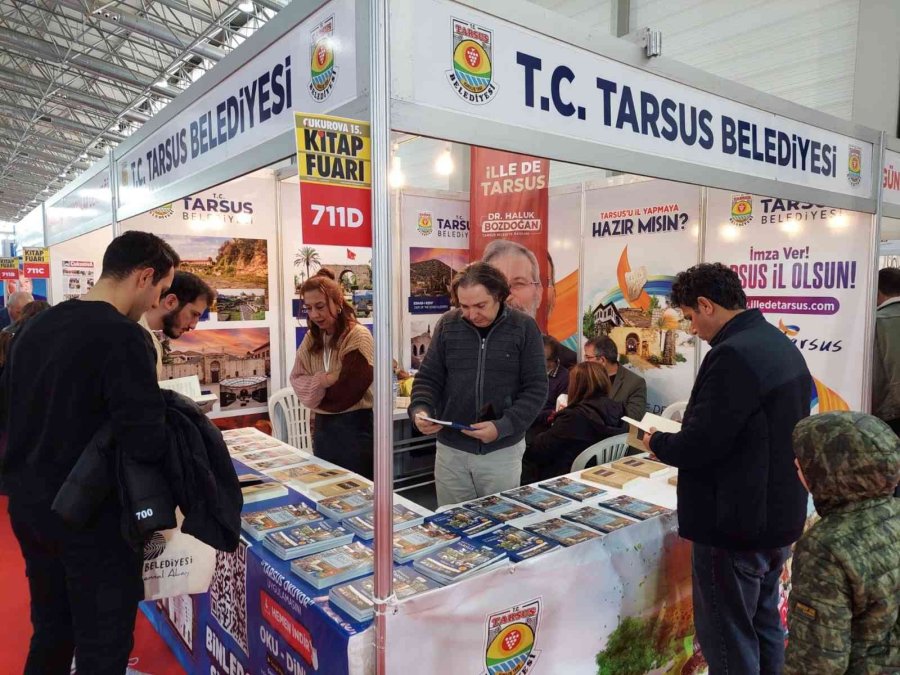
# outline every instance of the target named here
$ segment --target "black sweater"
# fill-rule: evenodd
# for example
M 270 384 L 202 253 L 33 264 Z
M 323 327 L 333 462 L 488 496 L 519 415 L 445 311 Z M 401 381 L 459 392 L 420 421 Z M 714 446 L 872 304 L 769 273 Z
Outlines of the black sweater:
M 735 550 L 767 549 L 790 545 L 799 538 L 806 518 L 807 494 L 796 474 L 791 436 L 796 423 L 809 415 L 812 387 L 811 377 L 801 353 L 780 330 L 768 323 L 758 310 L 746 310 L 728 322 L 710 342 L 711 348 L 700 367 L 679 434 L 655 433 L 650 446 L 661 461 L 680 469 L 677 490 L 680 536 L 698 543 Z
M 105 422 L 109 422 L 118 447 L 140 462 L 154 462 L 166 448 L 165 407 L 157 382 L 154 353 L 147 334 L 138 324 L 119 313 L 112 305 L 104 302 L 71 300 L 45 311 L 29 321 L 16 338 L 0 386 L 0 405 L 9 441 L 3 463 L 3 481 L 12 499 L 49 505 L 90 441 Z

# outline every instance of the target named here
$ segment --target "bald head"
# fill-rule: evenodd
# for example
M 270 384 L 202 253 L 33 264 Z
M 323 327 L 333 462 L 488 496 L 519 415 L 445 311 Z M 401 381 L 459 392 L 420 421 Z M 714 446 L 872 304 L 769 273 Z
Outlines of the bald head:
M 18 321 L 25 306 L 26 305 L 34 300 L 32 294 L 22 291 L 18 291 L 11 294 L 8 299 L 7 304 L 10 317 L 14 323 Z

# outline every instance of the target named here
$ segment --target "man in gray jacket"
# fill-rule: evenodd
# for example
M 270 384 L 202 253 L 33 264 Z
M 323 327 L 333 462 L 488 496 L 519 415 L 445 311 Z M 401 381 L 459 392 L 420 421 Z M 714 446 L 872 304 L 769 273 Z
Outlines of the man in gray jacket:
M 887 423 L 896 433 L 900 433 L 900 269 L 886 268 L 879 271 L 878 284 L 873 375 L 872 413 Z
M 409 415 L 423 434 L 438 434 L 435 479 L 439 505 L 457 503 L 517 487 L 520 483 L 525 433 L 537 416 L 547 396 L 548 386 L 542 337 L 534 319 L 504 303 L 511 290 L 503 274 L 487 263 L 477 262 L 469 265 L 453 279 L 451 291 L 456 307 L 444 314 L 436 326 L 429 349 L 414 380 Z M 455 424 L 457 428 L 428 421 L 427 417 Z

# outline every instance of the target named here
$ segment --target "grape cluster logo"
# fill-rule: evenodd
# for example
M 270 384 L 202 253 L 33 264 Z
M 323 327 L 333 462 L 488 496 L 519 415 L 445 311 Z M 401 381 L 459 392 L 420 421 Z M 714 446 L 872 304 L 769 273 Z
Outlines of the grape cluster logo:
M 858 186 L 861 182 L 862 161 L 861 152 L 861 148 L 852 145 L 849 146 L 848 161 L 848 180 L 851 186 Z
M 334 43 L 334 16 L 330 16 L 311 31 L 310 38 L 310 56 L 311 80 L 309 86 L 309 93 L 316 102 L 323 102 L 328 98 L 333 90 L 338 72 L 335 66 Z
M 524 675 L 532 670 L 540 652 L 535 649 L 539 623 L 541 606 L 540 597 L 527 603 L 509 608 L 488 617 L 485 659 L 486 671 L 483 675 Z
M 462 99 L 474 104 L 485 104 L 496 95 L 497 85 L 493 78 L 492 56 L 493 46 L 493 32 L 470 22 L 452 19 L 452 69 L 445 72 L 450 83 Z
M 433 231 L 433 218 L 431 212 L 426 211 L 422 211 L 418 213 L 417 224 L 417 231 L 423 235 L 430 235 Z
M 729 220 L 733 224 L 737 226 L 743 226 L 752 221 L 753 215 L 753 210 L 752 195 L 741 195 L 733 196 L 732 200 L 731 213 Z

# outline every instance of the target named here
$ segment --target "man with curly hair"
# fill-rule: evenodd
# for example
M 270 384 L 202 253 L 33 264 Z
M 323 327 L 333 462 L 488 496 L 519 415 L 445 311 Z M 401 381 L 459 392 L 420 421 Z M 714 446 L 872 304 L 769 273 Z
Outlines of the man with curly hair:
M 778 609 L 779 578 L 792 544 L 800 538 L 806 516 L 808 496 L 793 466 L 792 431 L 798 422 L 809 415 L 812 379 L 800 351 L 756 309 L 746 309 L 746 298 L 736 272 L 721 264 L 704 263 L 679 274 L 673 284 L 670 301 L 691 322 L 692 332 L 711 346 L 700 368 L 679 433 L 648 433 L 644 443 L 662 461 L 680 469 L 677 491 L 680 536 L 693 542 L 693 588 L 695 631 L 712 673 L 781 673 L 784 661 L 784 631 Z

